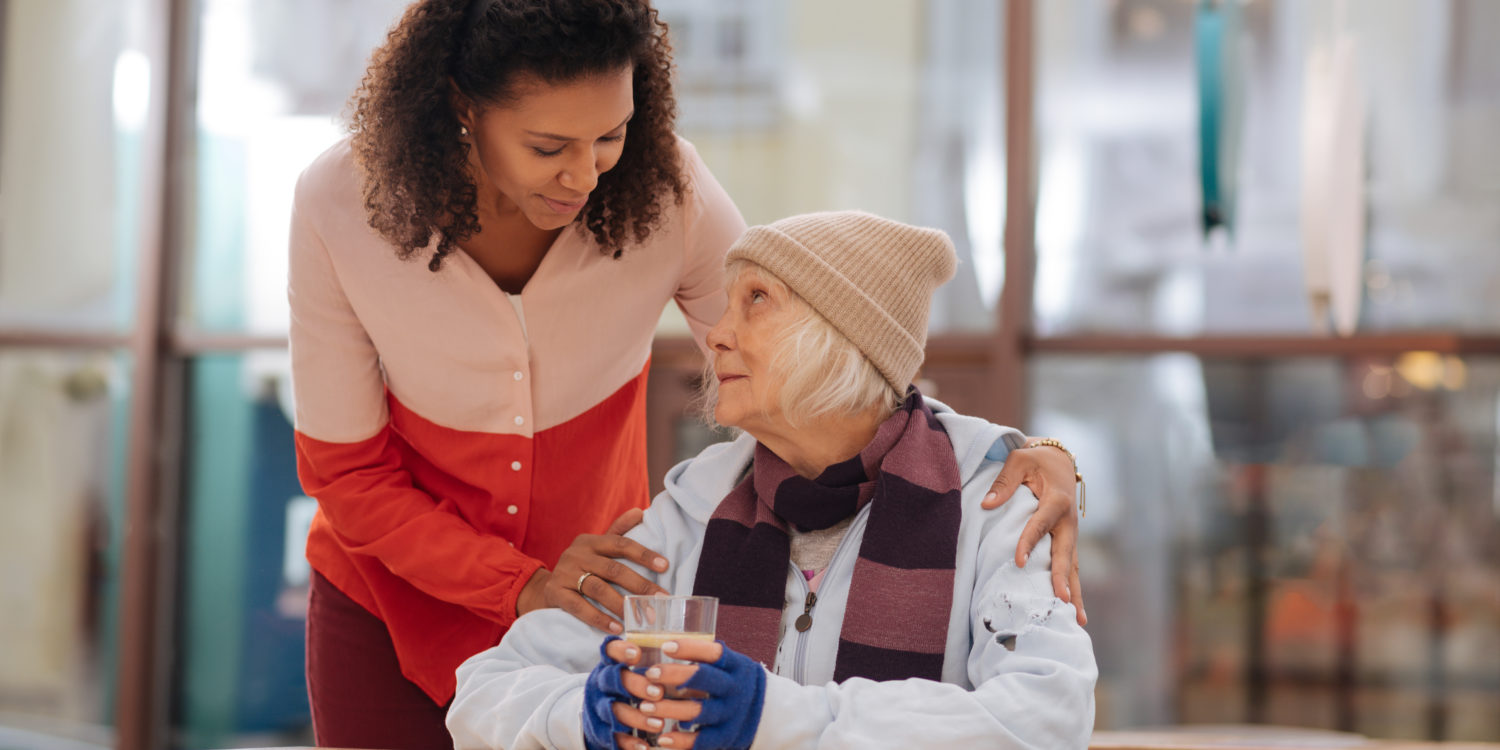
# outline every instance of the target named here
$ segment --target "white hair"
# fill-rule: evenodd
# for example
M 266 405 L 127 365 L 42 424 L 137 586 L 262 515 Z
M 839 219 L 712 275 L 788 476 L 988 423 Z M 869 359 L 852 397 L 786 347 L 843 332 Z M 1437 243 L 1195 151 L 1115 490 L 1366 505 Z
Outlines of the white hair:
M 772 337 L 773 352 L 771 370 L 782 377 L 779 399 L 782 412 L 792 426 L 833 413 L 858 414 L 879 407 L 890 412 L 900 407 L 904 395 L 897 392 L 869 359 L 822 315 L 769 270 L 750 261 L 738 259 L 727 264 L 725 271 L 725 288 L 730 287 L 745 271 L 754 272 L 798 309 L 799 314 L 790 325 Z M 706 367 L 699 399 L 704 417 L 712 423 L 718 394 L 718 383 L 709 360 Z

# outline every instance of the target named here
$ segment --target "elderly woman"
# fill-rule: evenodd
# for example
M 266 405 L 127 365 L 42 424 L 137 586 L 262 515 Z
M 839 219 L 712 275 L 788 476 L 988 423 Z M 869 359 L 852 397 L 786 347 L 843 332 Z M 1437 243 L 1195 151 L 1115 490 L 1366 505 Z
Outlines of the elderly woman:
M 668 573 L 636 569 L 672 593 L 717 596 L 719 642 L 683 640 L 662 649 L 682 662 L 631 672 L 640 650 L 615 636 L 605 639 L 562 610 L 538 610 L 519 619 L 500 644 L 462 665 L 447 724 L 459 747 L 645 748 L 632 731 L 660 732 L 666 719 L 685 722 L 656 740 L 668 748 L 828 747 L 1085 748 L 1092 726 L 1096 669 L 1090 644 L 1071 606 L 1053 596 L 1045 550 L 1019 569 L 1011 556 L 1036 499 L 1023 491 L 997 513 L 979 506 L 1019 433 L 950 411 L 910 385 L 923 358 L 930 295 L 954 272 L 955 256 L 947 235 L 857 212 L 807 214 L 748 230 L 729 252 L 726 267 L 729 308 L 706 339 L 714 354 L 714 418 L 745 433 L 675 467 L 633 538 L 673 560 Z

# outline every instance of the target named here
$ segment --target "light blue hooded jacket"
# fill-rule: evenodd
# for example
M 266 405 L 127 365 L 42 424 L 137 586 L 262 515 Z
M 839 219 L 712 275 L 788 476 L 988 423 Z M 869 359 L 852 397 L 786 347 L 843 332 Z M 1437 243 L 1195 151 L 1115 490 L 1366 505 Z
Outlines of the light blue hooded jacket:
M 802 634 L 792 627 L 809 590 L 804 576 L 789 564 L 780 648 L 768 678 L 763 713 L 752 748 L 960 748 L 1061 750 L 1086 747 L 1093 728 L 1097 670 L 1088 634 L 1077 624 L 1074 608 L 1053 596 L 1049 568 L 1050 539 L 1042 540 L 1022 570 L 1014 566 L 1015 546 L 1038 501 L 1024 486 L 1003 507 L 989 512 L 979 507 L 1011 447 L 1020 444 L 1019 432 L 956 413 L 928 398 L 953 443 L 961 480 L 963 510 L 942 682 L 919 679 L 879 682 L 856 678 L 833 684 L 836 651 L 852 573 L 870 507 L 860 511 L 823 575 L 811 629 Z M 457 690 L 446 721 L 457 748 L 584 748 L 580 717 L 585 678 L 597 663 L 604 635 L 559 609 L 544 609 L 520 617 L 497 646 L 472 657 L 457 669 Z M 632 567 L 674 594 L 691 594 L 707 521 L 751 461 L 755 440 L 747 434 L 714 446 L 669 470 L 663 491 L 628 536 L 672 561 L 665 574 Z

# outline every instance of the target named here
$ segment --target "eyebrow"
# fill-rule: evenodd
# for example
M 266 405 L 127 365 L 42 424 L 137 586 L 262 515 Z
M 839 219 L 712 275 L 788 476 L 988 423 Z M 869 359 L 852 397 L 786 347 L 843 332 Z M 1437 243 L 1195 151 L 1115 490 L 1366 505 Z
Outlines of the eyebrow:
M 527 130 L 524 131 L 530 135 L 545 139 L 567 142 L 577 140 L 576 138 L 550 133 Z M 634 117 L 634 110 L 622 121 L 608 132 L 612 132 L 626 125 Z

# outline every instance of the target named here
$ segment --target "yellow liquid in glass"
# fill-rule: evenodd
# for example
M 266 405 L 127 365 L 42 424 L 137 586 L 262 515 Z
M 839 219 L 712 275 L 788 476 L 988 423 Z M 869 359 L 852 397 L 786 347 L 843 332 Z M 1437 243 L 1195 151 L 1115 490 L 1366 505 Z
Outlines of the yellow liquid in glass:
M 624 639 L 644 649 L 649 648 L 658 649 L 665 643 L 669 641 L 696 640 L 709 641 L 714 640 L 714 633 L 691 632 L 627 632 L 623 635 Z

